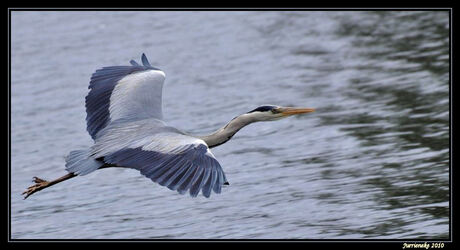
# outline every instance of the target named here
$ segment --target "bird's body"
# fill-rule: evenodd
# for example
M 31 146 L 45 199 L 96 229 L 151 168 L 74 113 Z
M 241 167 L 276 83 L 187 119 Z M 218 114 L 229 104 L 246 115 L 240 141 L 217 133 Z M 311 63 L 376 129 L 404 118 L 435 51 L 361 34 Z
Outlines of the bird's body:
M 243 127 L 254 122 L 280 119 L 288 115 L 313 112 L 313 109 L 291 108 L 284 108 L 276 106 L 262 106 L 245 114 L 236 117 L 227 124 L 210 135 L 198 136 L 189 135 L 176 128 L 169 126 L 163 121 L 162 106 L 162 91 L 165 74 L 160 70 L 151 66 L 143 53 L 142 58 L 142 65 L 132 60 L 130 66 L 116 66 L 106 67 L 98 70 L 92 75 L 89 87 L 90 91 L 86 97 L 87 129 L 94 141 L 93 145 L 86 149 L 72 151 L 66 158 L 66 169 L 70 174 L 50 182 L 35 177 L 36 184 L 24 192 L 25 198 L 37 191 L 78 175 L 82 176 L 90 173 L 98 169 L 110 167 L 124 167 L 138 170 L 143 175 L 155 182 L 170 189 L 175 190 L 182 194 L 188 191 L 193 198 L 201 191 L 205 197 L 209 197 L 212 191 L 219 194 L 223 185 L 228 184 L 224 171 L 210 149 L 226 142 Z

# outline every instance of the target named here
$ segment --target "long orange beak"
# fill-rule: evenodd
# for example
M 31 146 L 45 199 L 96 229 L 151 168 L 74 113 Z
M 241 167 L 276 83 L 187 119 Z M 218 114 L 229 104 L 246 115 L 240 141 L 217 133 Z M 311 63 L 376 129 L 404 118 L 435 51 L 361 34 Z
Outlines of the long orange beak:
M 287 116 L 301 114 L 310 113 L 315 111 L 315 109 L 313 108 L 306 108 L 288 107 L 282 107 L 278 109 L 283 116 Z

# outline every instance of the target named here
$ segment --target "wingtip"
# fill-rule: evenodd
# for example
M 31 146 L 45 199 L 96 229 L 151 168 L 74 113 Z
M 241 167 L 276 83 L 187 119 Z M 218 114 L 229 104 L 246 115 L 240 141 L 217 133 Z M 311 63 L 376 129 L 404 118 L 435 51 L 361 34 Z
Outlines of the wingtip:
M 135 66 L 139 66 L 139 64 L 134 60 L 132 60 L 130 61 L 131 65 Z
M 148 67 L 152 67 L 151 66 L 145 54 L 146 53 L 142 53 L 141 59 L 144 66 Z

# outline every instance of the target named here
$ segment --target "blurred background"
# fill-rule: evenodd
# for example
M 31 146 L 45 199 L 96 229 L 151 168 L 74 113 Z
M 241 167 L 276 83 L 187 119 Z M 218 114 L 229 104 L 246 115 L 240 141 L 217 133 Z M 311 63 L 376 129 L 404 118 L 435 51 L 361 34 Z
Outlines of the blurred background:
M 11 17 L 11 236 L 15 239 L 376 239 L 449 239 L 449 11 L 443 11 L 217 11 L 13 11 Z M 92 141 L 86 130 L 85 98 L 91 74 L 98 68 L 115 65 L 127 65 L 132 58 L 138 61 L 145 52 L 151 63 L 166 73 L 163 101 L 165 122 L 189 133 L 202 134 L 214 131 L 236 116 L 264 104 L 313 107 L 317 112 L 274 122 L 256 123 L 244 128 L 228 142 L 212 150 L 224 169 L 230 184 L 220 195 L 213 194 L 210 199 L 179 194 L 152 182 L 132 169 L 106 169 L 56 185 L 23 200 L 21 194 L 31 184 L 33 175 L 50 180 L 66 174 L 64 158 L 69 151 L 90 146 Z

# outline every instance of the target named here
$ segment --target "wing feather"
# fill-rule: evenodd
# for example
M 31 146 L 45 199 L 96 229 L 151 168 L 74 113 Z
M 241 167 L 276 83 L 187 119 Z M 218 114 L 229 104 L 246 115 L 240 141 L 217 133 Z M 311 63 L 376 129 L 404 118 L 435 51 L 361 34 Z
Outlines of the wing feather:
M 207 181 L 202 190 L 204 196 L 209 197 L 211 193 L 211 191 L 217 178 L 217 171 L 215 171 L 214 165 L 211 172 L 210 175 L 210 176 Z
M 162 119 L 161 104 L 162 89 L 165 76 L 163 72 L 149 64 L 140 65 L 133 60 L 130 60 L 131 66 L 114 66 L 104 67 L 95 71 L 92 75 L 89 85 L 90 90 L 86 98 L 87 130 L 93 139 L 97 138 L 97 133 L 114 120 L 122 118 L 128 118 L 132 120 L 146 118 L 153 118 Z M 148 61 L 143 53 L 142 60 Z
M 200 178 L 202 178 L 203 172 L 204 172 L 204 168 L 202 166 L 198 165 L 197 168 L 197 170 L 194 175 L 190 182 L 187 186 L 186 189 L 190 188 L 190 194 L 192 197 L 196 197 L 199 191 L 197 183 Z
M 184 193 L 188 190 L 186 188 L 192 177 L 193 177 L 193 173 L 198 169 L 194 166 L 193 162 L 192 164 L 191 162 L 189 166 L 185 166 L 188 168 L 186 173 L 184 175 L 178 182 L 178 183 L 173 186 L 172 189 L 175 190 L 177 189 L 179 193 L 183 194 Z
M 222 185 L 226 184 L 226 177 L 219 163 L 215 158 L 204 141 L 187 135 L 172 127 L 167 126 L 162 120 L 162 91 L 165 75 L 161 70 L 153 67 L 143 53 L 141 59 L 142 65 L 133 60 L 130 61 L 131 66 L 114 66 L 104 67 L 95 71 L 92 75 L 89 85 L 90 91 L 86 97 L 87 129 L 95 143 L 87 153 L 89 158 L 101 160 L 106 163 L 139 170 L 141 174 L 162 185 L 181 194 L 188 192 L 194 197 L 201 192 L 206 197 L 210 197 L 212 191 L 220 194 Z
M 92 152 L 93 157 L 97 158 L 102 157 L 104 162 L 122 167 L 137 169 L 143 175 L 155 182 L 172 190 L 175 190 L 181 194 L 189 192 L 192 197 L 196 197 L 201 192 L 206 197 L 210 197 L 212 189 L 215 193 L 220 193 L 222 185 L 226 182 L 223 171 L 219 163 L 212 154 L 204 141 L 174 131 L 165 127 L 161 127 L 158 122 L 154 125 L 155 121 L 151 120 L 149 126 L 146 121 L 136 122 L 137 125 L 127 123 L 113 124 L 106 128 L 97 139 Z

